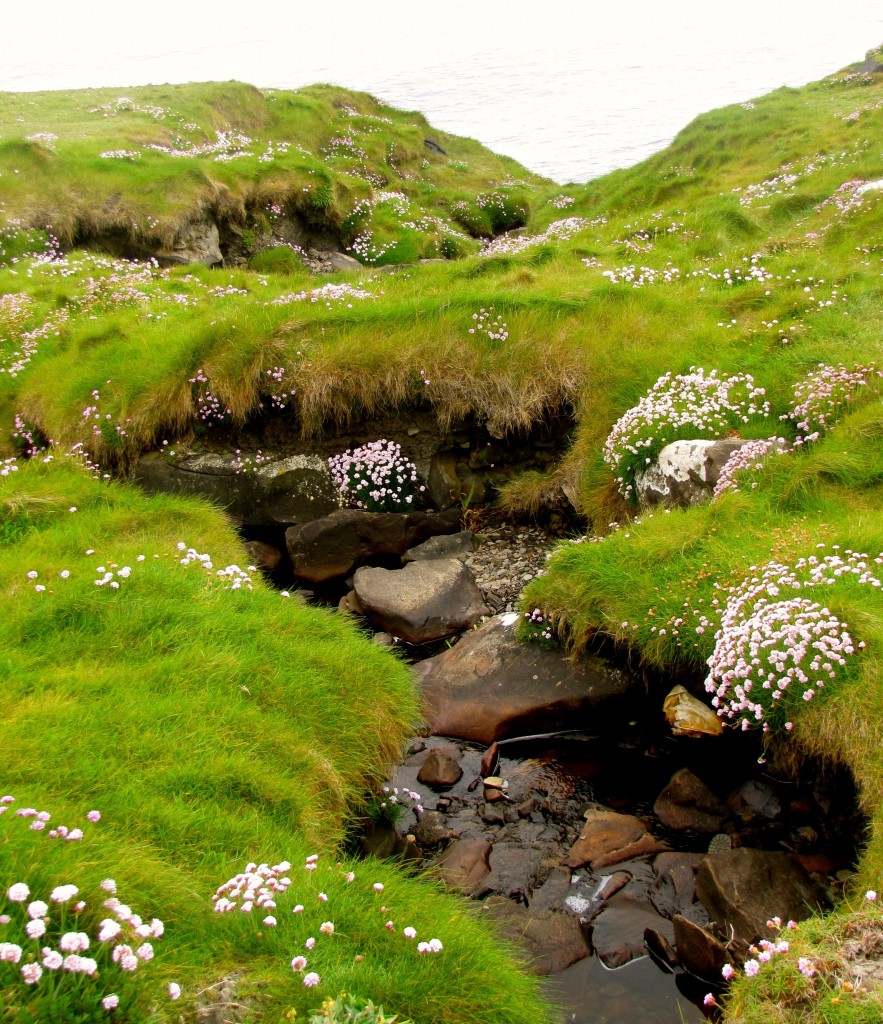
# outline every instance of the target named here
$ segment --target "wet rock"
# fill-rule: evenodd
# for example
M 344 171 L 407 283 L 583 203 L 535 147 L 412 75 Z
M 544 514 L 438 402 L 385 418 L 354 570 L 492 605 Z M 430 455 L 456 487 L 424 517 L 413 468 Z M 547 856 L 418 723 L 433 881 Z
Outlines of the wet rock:
M 671 726 L 673 735 L 697 738 L 708 735 L 714 736 L 721 735 L 723 728 L 722 721 L 712 709 L 694 697 L 682 685 L 676 685 L 664 699 L 663 710 L 667 720 Z
M 601 901 L 607 901 L 626 886 L 632 879 L 632 873 L 625 871 L 617 871 L 612 874 L 597 892 L 597 899 Z
M 538 808 L 538 804 L 535 798 L 531 797 L 519 805 L 516 809 L 519 816 L 523 818 L 531 818 Z
M 639 819 L 633 816 L 607 811 L 588 811 L 586 817 L 586 823 L 564 862 L 567 867 L 576 868 L 603 858 L 617 854 L 644 836 L 647 831 L 645 824 Z M 620 859 L 627 859 L 627 855 L 623 855 Z
M 450 826 L 445 816 L 437 811 L 426 811 L 411 831 L 420 847 L 434 847 L 447 840 L 457 838 L 457 833 Z
M 544 852 L 540 846 L 498 841 L 493 846 L 489 860 L 491 872 L 484 880 L 483 888 L 499 893 L 510 898 L 516 898 L 526 903 L 534 885 L 537 881 L 540 867 Z
M 391 634 L 381 631 L 373 634 L 372 639 L 375 644 L 380 647 L 387 648 L 394 646 L 394 639 Z
M 452 635 L 472 626 L 487 610 L 470 570 L 456 559 L 410 562 L 399 570 L 363 567 L 357 570 L 354 579 L 354 590 L 370 619 L 383 629 L 413 645 Z
M 659 881 L 672 883 L 676 904 L 682 910 L 688 907 L 695 901 L 695 873 L 704 855 L 698 854 L 672 852 L 658 855 L 654 860 L 653 867 Z
M 562 652 L 551 651 L 534 644 L 519 644 L 513 636 L 517 613 L 495 616 L 478 629 L 464 636 L 455 647 L 414 667 L 424 693 L 431 732 L 487 743 L 500 739 L 565 728 L 596 727 L 625 709 L 644 688 L 636 676 L 611 667 L 599 658 L 571 663 Z
M 635 858 L 644 857 L 670 850 L 669 846 L 664 842 L 657 839 L 648 833 L 642 836 L 637 840 L 620 849 L 595 858 L 592 862 L 592 867 L 595 871 Z
M 442 853 L 433 866 L 435 871 L 448 887 L 469 895 L 478 890 L 490 871 L 489 858 L 492 846 L 488 841 L 477 839 L 458 839 Z
M 674 830 L 688 830 L 711 833 L 718 832 L 725 817 L 724 811 L 714 793 L 690 769 L 684 768 L 675 773 L 654 804 L 653 811 L 665 826 Z
M 660 451 L 656 461 L 645 470 L 636 474 L 635 483 L 636 495 L 641 506 L 646 507 L 662 504 L 668 507 L 688 507 L 710 499 L 723 467 L 733 453 L 749 442 L 738 437 L 715 440 L 680 440 L 667 445 Z
M 775 793 L 769 785 L 758 780 L 751 779 L 745 782 L 727 798 L 727 806 L 745 820 L 758 816 L 768 819 L 775 819 L 781 814 L 781 804 Z
M 721 970 L 726 963 L 732 963 L 732 959 L 723 943 L 692 921 L 681 915 L 675 915 L 672 921 L 675 945 L 679 960 L 686 970 L 709 982 L 721 983 Z
M 409 548 L 434 535 L 453 532 L 459 527 L 459 514 L 415 512 L 409 513 L 375 513 L 351 509 L 339 509 L 313 521 L 286 530 L 286 542 L 295 572 L 299 577 L 315 582 L 323 582 L 350 574 L 357 567 L 379 555 L 401 555 Z
M 809 877 L 804 869 L 790 855 L 742 847 L 720 853 L 707 855 L 701 862 L 697 877 L 697 893 L 711 918 L 721 924 L 731 925 L 737 938 L 751 943 L 760 937 L 771 937 L 773 932 L 766 927 L 766 921 L 773 916 L 798 921 L 808 918 L 823 898 L 823 892 Z
M 506 820 L 505 814 L 495 806 L 486 803 L 479 806 L 479 812 L 480 816 L 485 823 L 492 825 L 501 825 L 505 824 Z
M 253 540 L 244 542 L 244 547 L 248 553 L 251 563 L 260 569 L 267 571 L 272 571 L 278 567 L 282 558 L 282 552 L 277 548 L 258 540 Z
M 436 789 L 441 789 L 453 786 L 462 776 L 463 772 L 460 765 L 450 752 L 437 748 L 432 748 L 426 758 L 417 775 L 418 782 Z
M 147 492 L 196 495 L 207 499 L 225 510 L 231 518 L 244 525 L 289 525 L 318 519 L 337 507 L 339 496 L 332 482 L 325 460 L 317 456 L 299 455 L 263 463 L 251 472 L 242 472 L 241 455 L 183 454 L 173 457 L 154 452 L 143 456 L 132 470 L 131 479 Z
M 406 563 L 414 561 L 448 559 L 461 559 L 474 549 L 474 535 L 468 531 L 462 531 L 458 533 L 433 537 L 419 545 L 406 551 L 402 556 L 402 562 Z
M 589 947 L 579 923 L 573 916 L 551 910 L 538 911 L 533 908 L 527 908 L 501 896 L 492 896 L 484 901 L 483 908 L 497 923 L 504 936 L 523 947 L 530 958 L 529 970 L 538 975 L 546 975 L 558 973 L 570 965 L 589 955 Z
M 499 758 L 499 750 L 498 745 L 495 741 L 487 749 L 482 756 L 480 764 L 480 772 L 483 777 L 492 776 L 496 768 Z
M 619 893 L 610 900 L 605 908 L 594 920 L 592 940 L 596 952 L 604 964 L 610 968 L 618 967 L 644 954 L 644 931 L 649 928 L 657 932 L 669 942 L 673 942 L 673 931 L 671 923 L 658 915 L 652 907 L 623 893 Z
M 644 942 L 647 949 L 655 960 L 670 968 L 676 967 L 678 960 L 677 954 L 668 939 L 657 928 L 647 927 L 644 933 Z
M 571 871 L 565 866 L 554 867 L 540 887 L 534 891 L 529 902 L 530 907 L 536 911 L 562 908 L 571 885 Z

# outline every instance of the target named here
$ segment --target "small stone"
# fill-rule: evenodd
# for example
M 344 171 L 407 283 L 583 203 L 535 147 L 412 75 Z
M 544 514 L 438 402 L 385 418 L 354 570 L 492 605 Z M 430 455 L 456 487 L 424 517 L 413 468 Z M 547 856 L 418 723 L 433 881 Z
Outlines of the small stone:
M 482 777 L 491 776 L 497 765 L 499 758 L 499 748 L 497 743 L 493 742 L 483 754 L 480 765 L 480 770 Z
M 416 842 L 423 847 L 433 847 L 448 839 L 457 838 L 457 833 L 452 830 L 445 817 L 437 811 L 426 811 L 412 830 Z
M 447 788 L 456 784 L 462 776 L 462 769 L 457 761 L 447 752 L 434 747 L 429 753 L 418 773 L 417 778 L 418 782 L 434 788 Z

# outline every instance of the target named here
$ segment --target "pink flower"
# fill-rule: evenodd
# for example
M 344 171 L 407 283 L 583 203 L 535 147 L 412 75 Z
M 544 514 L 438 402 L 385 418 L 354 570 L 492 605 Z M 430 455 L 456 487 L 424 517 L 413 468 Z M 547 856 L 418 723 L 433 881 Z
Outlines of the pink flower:
M 110 994 L 102 999 L 102 1007 L 105 1011 L 109 1012 L 117 1008 L 119 1004 L 119 997 L 115 994 Z
M 101 815 L 99 811 L 95 810 L 92 810 L 85 815 L 90 822 L 97 822 L 101 819 Z
M 308 951 L 313 949 L 316 943 L 316 939 L 313 937 L 309 937 L 305 943 L 305 947 Z
M 54 971 L 58 970 L 62 967 L 64 959 L 60 953 L 48 947 L 44 947 L 42 950 L 43 957 L 42 961 L 45 969 Z
M 703 999 L 703 1005 L 708 1006 L 715 1005 L 716 1001 L 714 995 L 711 993 L 707 993 Z
M 277 924 L 277 919 L 271 915 L 267 915 L 263 920 L 263 925 L 270 927 L 275 927 Z
M 89 948 L 89 938 L 87 934 L 82 932 L 67 932 L 61 936 L 59 943 L 60 949 L 66 952 L 73 953 L 84 951 Z
M 390 920 L 385 923 L 385 928 L 391 932 L 394 928 L 394 922 Z
M 117 887 L 115 881 L 111 877 L 103 880 L 100 884 L 101 889 L 112 894 L 117 892 Z
M 727 963 L 722 967 L 721 972 L 722 975 L 725 980 L 730 980 L 733 976 L 735 972 L 734 968 L 731 964 Z
M 303 912 L 304 908 L 302 904 L 297 904 L 292 911 L 293 914 L 298 914 Z
M 298 955 L 291 960 L 291 969 L 296 972 L 303 971 L 307 964 L 307 960 L 303 955 Z
M 756 959 L 750 959 L 744 963 L 744 972 L 747 977 L 752 977 L 757 975 L 760 969 L 760 965 Z
M 328 901 L 328 897 L 323 891 L 317 894 L 318 900 L 323 903 Z
M 19 882 L 14 884 L 7 889 L 7 898 L 12 902 L 24 903 L 30 895 L 29 887 L 24 883 Z
M 21 973 L 25 984 L 30 985 L 36 984 L 42 975 L 43 971 L 42 967 L 36 963 L 26 963 L 21 968 Z
M 334 931 L 334 925 L 331 921 L 326 921 L 321 924 L 319 929 L 322 934 L 329 936 L 333 935 Z
M 873 890 L 868 890 L 865 895 L 865 899 L 870 902 L 875 902 L 877 899 L 877 892 Z
M 378 882 L 373 884 L 374 891 L 379 893 L 384 891 L 384 885 Z
M 170 982 L 167 988 L 169 999 L 173 1001 L 178 1000 L 181 994 L 181 986 L 175 982 Z
M 32 901 L 28 906 L 27 911 L 29 918 L 34 919 L 46 917 L 48 912 L 48 905 L 42 900 Z
M 120 933 L 122 929 L 120 924 L 112 919 L 107 918 L 101 921 L 98 936 L 99 942 L 105 942 L 113 939 Z
M 35 939 L 42 937 L 46 931 L 46 925 L 43 919 L 38 918 L 28 922 L 25 929 L 26 933 L 30 939 Z
M 69 884 L 56 887 L 51 891 L 50 898 L 53 902 L 60 903 L 64 903 L 70 900 L 79 891 L 77 887 Z
M 405 927 L 402 934 L 405 938 L 410 940 L 416 938 L 416 930 L 412 927 Z
M 154 957 L 154 952 L 152 944 L 148 943 L 144 943 L 136 949 L 135 953 L 138 958 L 146 962 L 152 960 Z
M 311 988 L 317 986 L 320 982 L 320 976 L 314 972 L 309 972 L 303 979 L 303 983 L 304 987 Z

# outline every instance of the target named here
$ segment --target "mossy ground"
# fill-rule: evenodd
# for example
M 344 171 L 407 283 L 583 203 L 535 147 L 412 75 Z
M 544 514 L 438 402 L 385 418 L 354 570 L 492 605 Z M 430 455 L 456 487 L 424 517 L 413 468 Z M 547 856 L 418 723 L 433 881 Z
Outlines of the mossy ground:
M 871 389 L 819 443 L 770 463 L 753 488 L 689 512 L 658 514 L 634 524 L 600 452 L 612 424 L 665 372 L 682 373 L 693 365 L 752 374 L 771 402 L 771 419 L 756 432 L 794 434 L 778 417 L 789 408 L 793 385 L 818 363 L 881 363 L 883 327 L 883 189 L 859 185 L 883 180 L 883 77 L 840 74 L 800 90 L 786 89 L 700 117 L 657 157 L 584 186 L 555 187 L 521 173 L 505 195 L 527 209 L 528 239 L 505 239 L 481 256 L 382 274 L 370 269 L 333 279 L 345 288 L 310 295 L 324 283 L 298 270 L 156 270 L 74 253 L 57 262 L 11 261 L 26 245 L 10 233 L 0 292 L 29 297 L 0 321 L 2 365 L 25 364 L 0 378 L 0 407 L 7 455 L 22 445 L 22 430 L 66 447 L 80 443 L 111 472 L 122 471 L 143 448 L 249 419 L 285 415 L 306 435 L 360 413 L 429 405 L 443 423 L 472 411 L 501 429 L 527 425 L 553 406 L 571 404 L 579 420 L 573 448 L 553 479 L 514 481 L 502 496 L 509 508 L 536 507 L 544 492 L 566 485 L 599 535 L 620 524 L 603 542 L 566 545 L 526 597 L 556 619 L 563 639 L 583 648 L 599 633 L 613 637 L 649 663 L 702 671 L 713 635 L 660 633 L 659 625 L 738 579 L 754 564 L 806 555 L 818 543 L 877 554 L 883 547 L 880 446 L 883 418 L 879 392 Z M 252 157 L 215 163 L 160 155 L 99 163 L 98 149 L 141 144 L 132 125 L 108 142 L 106 118 L 64 136 L 64 117 L 115 98 L 66 96 L 59 105 L 48 95 L 8 99 L 16 133 L 58 132 L 52 143 L 0 140 L 2 183 L 22 164 L 5 213 L 71 238 L 119 192 L 172 231 L 193 201 L 261 204 L 272 167 Z M 209 86 L 134 98 L 163 105 L 200 124 L 201 140 L 215 122 L 278 142 L 286 132 L 313 154 L 325 145 L 323 121 L 339 102 L 395 122 L 364 134 L 384 161 L 404 122 L 419 124 L 421 164 L 399 179 L 396 190 L 440 200 L 433 217 L 509 216 L 478 197 L 501 188 L 506 167 L 463 155 L 456 140 L 432 136 L 450 151 L 447 164 L 422 153 L 422 122 L 321 87 L 286 97 L 288 121 L 277 123 L 279 102 L 243 87 Z M 866 645 L 857 675 L 802 711 L 787 745 L 838 759 L 854 770 L 872 824 L 855 887 L 881 888 L 883 800 L 880 657 L 883 629 L 879 591 L 834 587 L 828 600 Z M 745 980 L 729 1006 L 732 1019 L 868 1021 L 874 998 L 799 994 L 799 999 Z M 360 198 L 376 196 L 370 179 L 334 171 L 334 156 L 307 168 L 330 175 L 335 215 L 342 226 Z M 413 212 L 383 199 L 377 238 L 410 244 Z M 815 923 L 817 948 L 845 933 L 851 912 Z M 242 596 L 258 602 L 257 618 L 280 613 L 274 594 L 224 594 L 226 614 Z M 229 662 L 254 659 L 258 635 L 244 627 Z M 482 309 L 506 323 L 505 340 L 480 329 Z M 279 189 L 294 203 L 286 175 L 302 189 L 297 173 L 280 162 Z M 83 203 L 62 200 L 67 181 L 82 181 Z M 87 630 L 99 592 L 76 621 Z M 178 655 L 188 662 L 195 646 L 188 638 Z M 221 839 L 227 859 L 243 847 Z M 163 120 L 136 114 L 153 132 Z M 175 210 L 165 206 L 169 192 L 181 198 Z M 461 174 L 476 174 L 458 193 Z

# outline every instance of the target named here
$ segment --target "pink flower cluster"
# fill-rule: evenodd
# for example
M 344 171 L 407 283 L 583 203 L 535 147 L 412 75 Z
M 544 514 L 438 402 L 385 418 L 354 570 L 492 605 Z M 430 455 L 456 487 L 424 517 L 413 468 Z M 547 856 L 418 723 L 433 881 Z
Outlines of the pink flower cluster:
M 737 478 L 748 475 L 751 470 L 758 471 L 762 468 L 765 457 L 771 452 L 781 452 L 786 445 L 785 438 L 771 437 L 765 440 L 750 441 L 732 454 L 722 468 L 718 481 L 714 488 L 712 500 L 716 500 L 727 491 L 739 491 Z M 752 488 L 756 488 L 757 482 L 752 482 Z
M 407 511 L 412 507 L 415 491 L 423 492 L 426 488 L 420 484 L 414 464 L 407 460 L 396 442 L 380 439 L 332 457 L 328 461 L 331 477 L 341 494 L 342 501 L 350 501 L 355 507 L 377 512 L 390 512 Z
M 505 235 L 490 242 L 482 249 L 479 256 L 517 255 L 531 248 L 539 246 L 558 240 L 567 240 L 589 227 L 589 221 L 583 218 L 572 217 L 554 222 L 548 226 L 544 232 L 531 236 L 527 235 L 518 237 Z
M 857 365 L 848 370 L 842 363 L 836 366 L 819 363 L 818 368 L 794 386 L 794 405 L 781 419 L 794 421 L 800 434 L 797 443 L 801 444 L 817 440 L 824 431 L 830 429 L 859 391 L 870 383 L 874 377 L 883 377 L 883 372 L 872 365 Z
M 487 308 L 481 307 L 478 312 L 472 314 L 473 326 L 468 329 L 468 333 L 486 335 L 491 341 L 504 341 L 509 338 L 508 327 L 500 315 L 493 317 L 494 306 Z
M 638 403 L 620 417 L 605 441 L 603 460 L 616 472 L 621 493 L 627 497 L 632 494 L 634 475 L 651 462 L 653 455 L 670 442 L 688 436 L 718 436 L 755 418 L 769 415 L 769 404 L 764 398 L 764 389 L 756 386 L 750 374 L 721 375 L 715 370 L 707 372 L 702 367 L 691 367 L 689 374 L 663 374 Z
M 715 649 L 708 660 L 709 672 L 705 685 L 720 716 L 739 723 L 743 730 L 759 726 L 766 732 L 775 727 L 793 728 L 791 717 L 800 703 L 813 701 L 826 684 L 842 675 L 850 657 L 865 645 L 854 642 L 847 625 L 820 603 L 794 593 L 835 584 L 841 577 L 852 578 L 854 582 L 878 588 L 882 585 L 871 569 L 868 555 L 847 550 L 844 557 L 838 554 L 800 559 L 791 567 L 774 561 L 754 570 L 755 574 L 728 592 L 715 640 Z M 883 565 L 883 553 L 873 563 Z

